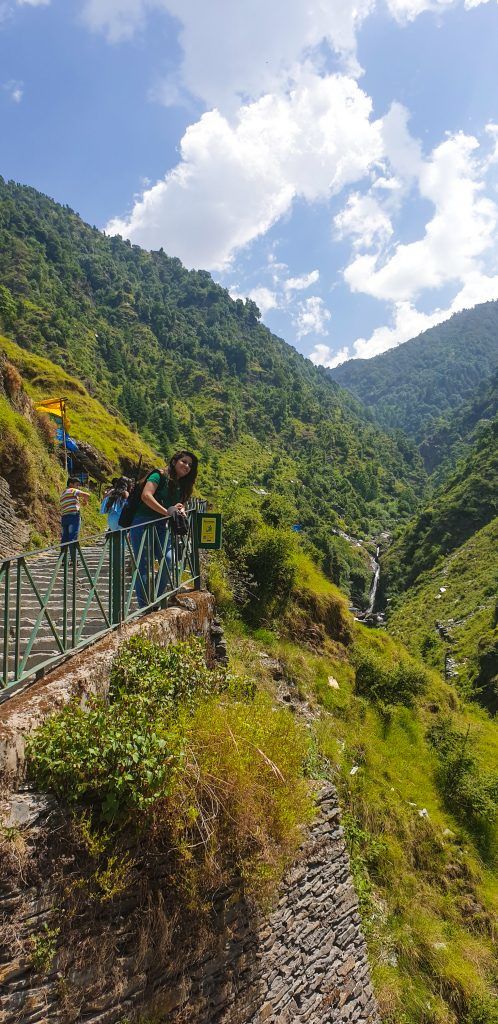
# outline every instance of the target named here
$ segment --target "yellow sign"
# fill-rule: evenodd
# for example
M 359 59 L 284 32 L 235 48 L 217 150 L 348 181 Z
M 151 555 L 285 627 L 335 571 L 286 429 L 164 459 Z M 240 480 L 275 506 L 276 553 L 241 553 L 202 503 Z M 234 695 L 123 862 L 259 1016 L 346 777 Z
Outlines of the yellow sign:
M 222 536 L 222 516 L 218 513 L 197 513 L 197 534 L 199 547 L 213 550 L 217 550 L 221 548 Z
M 216 518 L 204 515 L 201 524 L 201 544 L 214 544 L 216 540 Z

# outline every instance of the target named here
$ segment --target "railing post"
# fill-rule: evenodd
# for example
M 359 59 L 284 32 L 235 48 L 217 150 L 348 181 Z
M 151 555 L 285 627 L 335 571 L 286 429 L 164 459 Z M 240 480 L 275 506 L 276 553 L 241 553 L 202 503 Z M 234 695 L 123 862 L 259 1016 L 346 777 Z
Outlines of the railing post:
M 191 540 L 192 546 L 192 561 L 194 580 L 194 589 L 198 591 L 201 589 L 200 564 L 199 553 L 199 545 L 198 528 L 199 524 L 197 512 L 197 509 L 191 512 L 192 518 Z
M 122 613 L 123 613 L 121 596 L 122 592 L 123 562 L 124 564 L 123 553 L 122 533 L 119 529 L 110 533 L 105 541 L 109 544 L 109 588 L 110 604 L 109 615 L 112 625 L 118 625 L 122 620 Z

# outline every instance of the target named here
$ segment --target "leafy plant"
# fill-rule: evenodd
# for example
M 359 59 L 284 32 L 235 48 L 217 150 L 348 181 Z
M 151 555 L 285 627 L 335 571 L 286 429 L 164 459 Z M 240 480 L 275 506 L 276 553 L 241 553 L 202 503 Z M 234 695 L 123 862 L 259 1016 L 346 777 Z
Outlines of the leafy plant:
M 50 970 L 56 953 L 57 945 L 57 939 L 60 933 L 60 927 L 50 928 L 46 922 L 41 931 L 31 936 L 31 960 L 37 972 L 47 974 Z
M 49 719 L 37 730 L 29 746 L 30 774 L 38 786 L 54 790 L 62 800 L 79 809 L 75 836 L 96 865 L 92 875 L 99 899 L 111 900 L 125 890 L 134 871 L 132 853 L 120 847 L 120 839 L 133 835 L 150 850 L 168 851 L 175 884 L 192 905 L 202 906 L 207 890 L 240 878 L 249 892 L 260 897 L 273 885 L 300 840 L 302 823 L 310 817 L 312 805 L 303 768 L 308 754 L 308 734 L 286 709 L 276 709 L 267 695 L 256 691 L 251 680 L 232 676 L 225 670 L 208 670 L 203 659 L 203 644 L 196 640 L 163 648 L 143 638 L 134 638 L 123 646 L 113 667 L 109 701 L 93 698 L 84 710 L 74 701 Z

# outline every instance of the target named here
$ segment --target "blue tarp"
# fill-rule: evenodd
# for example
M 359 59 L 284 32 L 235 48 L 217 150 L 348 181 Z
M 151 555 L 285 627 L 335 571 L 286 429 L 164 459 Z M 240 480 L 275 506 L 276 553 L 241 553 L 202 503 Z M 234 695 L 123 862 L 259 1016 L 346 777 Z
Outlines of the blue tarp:
M 65 437 L 65 441 L 67 450 L 72 452 L 77 453 L 79 449 L 78 448 L 77 442 L 73 439 L 66 433 Z M 64 439 L 64 433 L 62 428 L 57 428 L 56 434 L 57 440 L 63 443 Z

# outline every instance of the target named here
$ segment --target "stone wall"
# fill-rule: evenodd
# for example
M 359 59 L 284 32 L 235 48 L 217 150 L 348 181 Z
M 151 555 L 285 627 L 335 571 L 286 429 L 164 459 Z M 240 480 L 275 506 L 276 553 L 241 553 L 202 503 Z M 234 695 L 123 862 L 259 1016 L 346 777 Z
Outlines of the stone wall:
M 26 518 L 22 519 L 19 514 L 16 503 L 11 494 L 7 480 L 0 475 L 0 559 L 12 557 L 25 547 L 28 541 L 30 533 L 30 526 L 26 522 Z
M 159 863 L 151 883 L 146 916 L 144 912 L 143 891 L 69 919 L 51 872 L 30 882 L 26 862 L 0 893 L 0 909 L 4 922 L 4 945 L 0 952 L 0 985 L 3 1009 L 2 1024 L 30 1024 L 84 1021 L 88 1024 L 116 1024 L 144 1011 L 165 1024 L 298 1024 L 377 1024 L 379 1019 L 372 990 L 355 895 L 352 887 L 335 791 L 328 785 L 318 796 L 318 814 L 296 862 L 283 881 L 275 908 L 265 919 L 252 911 L 233 891 L 215 896 L 209 930 L 198 929 L 168 904 L 165 894 L 166 882 Z M 9 827 L 22 832 L 24 849 L 45 847 L 44 864 L 51 865 L 50 856 L 57 857 L 58 836 L 64 825 L 57 810 L 43 798 L 21 791 L 11 802 Z M 28 951 L 43 941 L 54 944 L 54 954 L 37 973 Z M 77 865 L 65 856 L 64 888 L 68 893 L 78 876 Z M 94 924 L 90 943 L 88 931 L 89 919 Z M 145 917 L 151 926 L 144 930 Z

